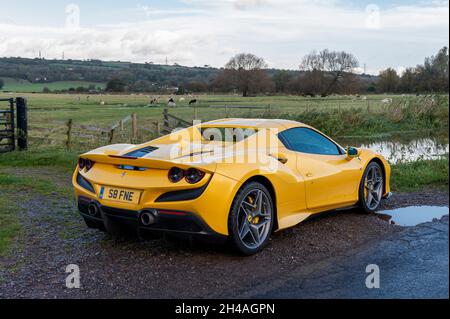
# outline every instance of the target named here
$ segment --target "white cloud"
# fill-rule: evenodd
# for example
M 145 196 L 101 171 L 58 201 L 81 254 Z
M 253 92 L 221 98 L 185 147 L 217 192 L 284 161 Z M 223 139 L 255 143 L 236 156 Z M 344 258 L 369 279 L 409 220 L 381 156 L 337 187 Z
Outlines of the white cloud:
M 167 55 L 169 61 L 187 65 L 208 65 L 223 66 L 230 56 L 241 51 L 252 52 L 265 58 L 275 67 L 297 68 L 302 55 L 314 49 L 328 48 L 353 52 L 362 63 L 369 62 L 368 70 L 375 73 L 386 66 L 406 65 L 420 63 L 427 54 L 432 54 L 440 47 L 448 44 L 448 0 L 413 6 L 399 6 L 379 11 L 380 27 L 375 29 L 367 28 L 367 10 L 342 6 L 338 0 L 299 1 L 295 0 L 184 0 L 188 8 L 170 10 L 153 7 L 134 7 L 134 11 L 141 12 L 141 21 L 108 25 L 99 25 L 77 30 L 39 26 L 16 25 L 8 22 L 0 22 L 0 56 L 17 56 L 36 57 L 40 49 L 46 58 L 59 58 L 64 50 L 66 58 L 120 60 L 164 62 Z

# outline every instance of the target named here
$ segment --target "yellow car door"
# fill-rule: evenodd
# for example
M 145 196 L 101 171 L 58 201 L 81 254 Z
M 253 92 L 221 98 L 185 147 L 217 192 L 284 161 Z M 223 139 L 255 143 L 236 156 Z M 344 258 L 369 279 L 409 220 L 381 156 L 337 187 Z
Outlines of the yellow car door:
M 323 210 L 327 208 L 334 208 L 354 204 L 358 198 L 358 188 L 362 171 L 362 166 L 359 158 L 348 159 L 343 149 L 327 137 L 320 133 L 308 127 L 300 127 L 287 130 L 280 133 L 280 139 L 286 147 L 297 154 L 297 169 L 304 179 L 306 192 L 306 203 L 309 210 Z

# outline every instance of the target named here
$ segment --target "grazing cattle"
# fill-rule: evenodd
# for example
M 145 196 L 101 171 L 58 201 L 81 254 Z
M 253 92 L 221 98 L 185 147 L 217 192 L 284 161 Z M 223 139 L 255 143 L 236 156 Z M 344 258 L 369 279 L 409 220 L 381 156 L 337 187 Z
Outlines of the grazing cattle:
M 150 103 L 151 105 L 155 104 L 159 104 L 159 100 L 158 97 L 150 97 Z
M 168 107 L 176 107 L 176 104 L 173 98 L 171 97 L 170 97 L 167 104 Z
M 197 99 L 194 99 L 190 101 L 189 104 L 190 105 L 197 104 L 198 100 L 197 102 Z

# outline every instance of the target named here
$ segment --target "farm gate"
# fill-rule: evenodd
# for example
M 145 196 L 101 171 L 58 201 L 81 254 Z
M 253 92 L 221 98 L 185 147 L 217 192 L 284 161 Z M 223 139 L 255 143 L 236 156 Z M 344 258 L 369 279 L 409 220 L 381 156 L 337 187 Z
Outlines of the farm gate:
M 0 99 L 0 153 L 10 152 L 16 150 L 16 139 L 17 141 L 17 147 L 21 150 L 27 149 L 27 104 L 24 98 L 11 98 L 7 99 Z

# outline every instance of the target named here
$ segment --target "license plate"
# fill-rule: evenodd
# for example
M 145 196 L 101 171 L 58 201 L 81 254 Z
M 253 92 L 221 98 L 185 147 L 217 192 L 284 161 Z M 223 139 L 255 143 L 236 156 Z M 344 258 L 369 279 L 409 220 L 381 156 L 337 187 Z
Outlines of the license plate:
M 122 202 L 134 204 L 138 204 L 139 202 L 141 193 L 139 191 L 126 189 L 117 188 L 109 187 L 101 187 L 99 197 L 101 199 Z

